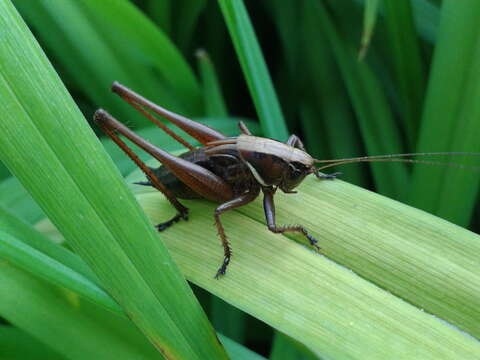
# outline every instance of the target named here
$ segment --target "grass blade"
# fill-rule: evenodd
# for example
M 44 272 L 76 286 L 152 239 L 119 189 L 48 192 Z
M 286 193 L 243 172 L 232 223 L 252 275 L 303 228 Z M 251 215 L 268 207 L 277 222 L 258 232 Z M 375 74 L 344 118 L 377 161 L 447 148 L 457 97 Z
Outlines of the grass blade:
M 280 332 L 276 332 L 275 337 L 269 359 L 272 360 L 293 360 L 291 359 L 300 360 L 318 360 L 318 357 L 312 354 L 303 346 Z
M 402 119 L 409 149 L 415 148 L 423 103 L 426 81 L 421 60 L 419 43 L 418 43 L 416 30 L 414 26 L 413 14 L 410 1 L 405 1 L 385 0 L 385 20 L 388 32 L 388 43 L 394 67 L 394 73 L 400 101 L 403 114 Z
M 19 218 L 0 206 L 0 230 L 10 235 L 23 242 L 25 246 L 57 262 L 61 265 L 68 268 L 77 273 L 82 277 L 88 279 L 93 283 L 99 284 L 98 277 L 92 271 L 77 255 L 48 239 L 39 232 L 34 229 Z
M 219 334 L 219 338 L 222 342 L 227 350 L 232 360 L 265 360 L 265 358 L 242 346 L 223 335 Z
M 60 246 L 54 244 L 4 210 L 0 208 L 0 258 L 20 268 L 34 277 L 40 278 L 54 285 L 60 286 L 93 303 L 116 314 L 116 316 L 126 317 L 124 312 L 114 301 L 99 285 L 99 281 L 82 260 L 74 254 Z M 232 359 L 256 359 L 252 352 L 225 336 L 221 336 L 222 342 L 226 344 L 226 349 L 229 353 L 233 353 Z
M 33 224 L 45 217 L 44 213 L 40 208 L 33 200 L 29 193 L 25 189 L 16 178 L 12 177 L 3 180 L 0 184 L 0 202 L 3 207 L 8 209 L 13 213 L 21 218 L 28 223 Z
M 74 294 L 50 285 L 11 265 L 2 260 L 0 268 L 0 314 L 13 324 L 47 345 L 66 358 L 78 360 L 89 358 L 99 358 L 108 360 L 131 359 L 149 360 L 162 358 L 130 321 L 107 312 L 80 300 Z
M 148 0 L 147 5 L 148 12 L 153 19 L 156 24 L 160 27 L 165 34 L 171 35 L 172 27 L 172 0 L 164 0 L 160 1 L 156 0 Z
M 374 29 L 377 18 L 377 14 L 380 2 L 380 0 L 366 0 L 365 2 L 364 19 L 363 30 L 360 47 L 359 54 L 359 60 L 363 60 L 370 44 L 371 38 L 373 34 Z
M 176 18 L 175 25 L 175 31 L 174 38 L 180 49 L 187 53 L 190 42 L 195 34 L 195 27 L 199 17 L 206 7 L 207 1 L 205 0 L 182 0 L 176 2 L 176 9 L 175 14 Z
M 410 1 L 413 12 L 416 30 L 421 37 L 426 41 L 430 43 L 435 43 L 436 39 L 440 15 L 439 9 L 437 5 L 428 0 L 414 0 Z M 364 5 L 367 0 L 354 0 L 356 3 Z M 379 13 L 381 16 L 385 15 L 383 10 L 380 6 Z
M 130 107 L 106 91 L 114 80 L 125 83 L 134 89 L 172 109 L 188 115 L 200 115 L 202 110 L 200 89 L 192 70 L 169 39 L 145 16 L 129 2 L 124 0 L 99 2 L 91 1 L 78 2 L 70 0 L 59 2 L 48 0 L 41 0 L 33 4 L 17 1 L 16 4 L 27 19 L 32 22 L 42 39 L 58 58 L 67 74 L 73 79 L 75 83 L 92 102 L 108 107 L 111 111 L 124 114 L 134 123 L 145 125 L 147 121 L 140 116 Z M 146 66 L 152 67 L 152 72 L 131 70 Z
M 279 140 L 287 140 L 288 134 L 285 123 L 275 91 L 255 34 L 246 9 L 242 0 L 219 0 L 219 4 L 229 31 L 252 97 L 258 114 L 264 135 Z
M 204 101 L 205 107 L 205 112 L 207 116 L 216 117 L 226 117 L 228 112 L 218 79 L 213 63 L 205 50 L 197 50 L 196 55 L 198 60 L 199 68 L 202 80 Z
M 320 2 L 311 2 L 311 9 L 318 18 L 319 26 L 326 35 L 333 50 L 359 122 L 359 126 L 369 155 L 380 154 L 389 154 L 403 152 L 398 130 L 393 118 L 386 98 L 378 80 L 368 66 L 364 63 L 356 60 L 352 46 L 340 38 L 338 32 L 323 6 Z M 408 178 L 407 169 L 403 166 L 397 166 L 372 164 L 372 168 L 376 187 L 380 193 L 393 197 L 401 197 L 404 193 Z
M 226 355 L 198 303 L 161 242 L 156 241 L 156 233 L 141 211 L 88 126 L 63 87 L 38 45 L 9 1 L 0 2 L 0 26 L 3 30 L 2 45 L 0 53 L 0 107 L 3 120 L 0 126 L 0 134 L 3 140 L 0 146 L 0 156 L 11 172 L 16 175 L 75 249 L 99 277 L 107 290 L 124 309 L 152 343 L 166 355 L 196 359 L 225 359 Z
M 305 135 L 309 152 L 321 146 L 328 146 L 327 154 L 332 158 L 342 158 L 359 155 L 363 152 L 357 123 L 348 100 L 348 94 L 341 80 L 341 76 L 327 39 L 318 22 L 318 17 L 309 2 L 305 2 L 302 7 L 303 30 L 301 35 L 305 42 L 303 55 L 304 65 L 302 70 L 308 78 L 309 86 L 305 91 L 304 99 L 314 107 L 319 107 L 318 111 L 312 118 L 308 125 L 304 123 Z M 342 179 L 352 182 L 358 185 L 367 185 L 365 166 L 354 166 L 342 169 Z M 316 154 L 314 150 L 312 154 L 317 158 L 320 153 Z M 317 127 L 316 131 L 310 128 Z
M 480 95 L 480 45 L 478 41 L 480 30 L 477 25 L 480 20 L 480 3 L 476 1 L 467 1 L 460 3 L 453 1 L 444 1 L 441 22 L 429 83 L 418 147 L 417 151 L 457 151 L 476 152 L 480 151 L 480 103 L 478 99 Z M 471 218 L 480 184 L 478 174 L 446 167 L 427 167 L 415 166 L 409 197 L 409 203 L 462 225 L 467 225 Z M 478 159 L 470 159 L 473 163 L 478 165 Z M 450 51 L 454 46 L 455 52 Z
M 0 325 L 0 340 L 1 358 L 11 360 L 22 360 L 26 359 L 33 360 L 40 360 L 44 359 L 55 360 L 63 360 L 67 359 L 47 346 L 23 331 L 12 326 Z
M 211 308 L 210 317 L 213 325 L 217 331 L 223 333 L 231 339 L 239 343 L 245 343 L 247 323 L 247 318 L 245 313 L 234 307 L 217 297 L 212 295 L 211 302 Z
M 102 306 L 114 312 L 121 312 L 121 308 L 104 291 L 90 280 L 37 250 L 34 249 L 6 232 L 0 231 L 0 257 L 10 262 L 14 265 L 36 276 L 44 279 L 56 285 L 70 289 L 86 299 Z

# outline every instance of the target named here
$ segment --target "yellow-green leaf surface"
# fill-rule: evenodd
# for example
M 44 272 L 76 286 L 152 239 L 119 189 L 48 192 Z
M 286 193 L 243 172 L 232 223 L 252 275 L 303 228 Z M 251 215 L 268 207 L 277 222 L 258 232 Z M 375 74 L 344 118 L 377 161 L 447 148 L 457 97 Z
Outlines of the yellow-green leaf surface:
M 0 6 L 0 108 L 0 158 L 31 194 L 77 252 L 94 271 L 108 292 L 158 350 L 158 357 L 185 359 L 227 359 L 226 354 L 201 308 L 180 272 L 144 215 L 85 120 L 66 91 L 47 59 L 10 1 L 1 1 Z
M 278 223 L 299 223 L 305 225 L 319 240 L 325 256 L 320 255 L 286 237 L 270 233 L 264 224 L 261 201 L 224 215 L 222 219 L 233 250 L 233 257 L 226 276 L 219 281 L 212 278 L 222 259 L 223 253 L 213 225 L 213 205 L 200 201 L 184 201 L 191 209 L 190 221 L 177 224 L 160 235 L 189 280 L 305 344 L 318 354 L 327 358 L 384 359 L 394 353 L 396 359 L 470 359 L 480 352 L 480 343 L 442 320 L 446 320 L 475 336 L 479 336 L 480 274 L 476 254 L 480 254 L 480 238 L 471 232 L 428 214 L 376 194 L 340 181 L 319 181 L 312 178 L 305 181 L 296 195 L 276 194 Z M 161 194 L 144 187 L 132 185 L 142 206 L 154 224 L 163 221 L 174 213 Z M 127 179 L 130 184 L 143 176 L 137 172 Z

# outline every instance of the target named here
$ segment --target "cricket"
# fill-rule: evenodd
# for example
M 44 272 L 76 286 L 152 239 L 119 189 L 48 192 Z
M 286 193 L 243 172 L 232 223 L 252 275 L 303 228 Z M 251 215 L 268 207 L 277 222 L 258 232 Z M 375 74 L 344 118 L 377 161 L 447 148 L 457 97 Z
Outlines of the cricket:
M 98 125 L 136 164 L 146 176 L 147 180 L 138 184 L 153 187 L 162 193 L 178 212 L 174 217 L 155 226 L 158 231 L 163 231 L 179 221 L 188 219 L 189 209 L 180 203 L 179 199 L 204 199 L 219 204 L 214 211 L 213 215 L 224 254 L 222 263 L 215 275 L 216 280 L 225 274 L 232 257 L 232 251 L 220 218 L 221 214 L 250 203 L 263 193 L 263 206 L 268 229 L 274 233 L 297 232 L 303 234 L 315 250 L 319 251 L 318 241 L 302 225 L 276 225 L 274 195 L 278 189 L 287 194 L 296 194 L 295 188 L 310 174 L 322 180 L 334 180 L 340 173 L 324 174 L 319 171 L 333 166 L 361 162 L 413 162 L 429 164 L 440 164 L 464 168 L 473 168 L 465 165 L 401 158 L 426 155 L 480 155 L 480 153 L 458 153 L 448 152 L 392 154 L 329 160 L 318 160 L 309 155 L 299 137 L 291 135 L 285 143 L 271 139 L 252 135 L 244 123 L 239 123 L 240 136 L 229 137 L 205 125 L 169 111 L 143 97 L 120 83 L 115 82 L 111 85 L 113 91 L 173 138 L 188 149 L 185 153 L 175 156 L 152 144 L 138 135 L 103 109 L 96 110 L 94 119 Z M 162 165 L 156 169 L 148 167 L 118 135 L 120 134 L 158 160 Z M 155 117 L 152 113 L 166 119 L 198 141 L 202 147 L 195 147 L 178 135 Z

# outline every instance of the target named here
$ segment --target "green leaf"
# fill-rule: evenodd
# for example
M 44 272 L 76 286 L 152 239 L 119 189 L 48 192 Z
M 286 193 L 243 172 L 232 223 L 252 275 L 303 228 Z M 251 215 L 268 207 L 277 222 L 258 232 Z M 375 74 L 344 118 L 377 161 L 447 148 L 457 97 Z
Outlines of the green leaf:
M 215 296 L 212 296 L 211 303 L 211 313 L 210 318 L 212 323 L 216 330 L 226 335 L 231 339 L 236 341 L 239 343 L 245 343 L 247 324 L 247 317 L 245 313 L 227 303 L 221 299 Z
M 219 82 L 213 63 L 205 50 L 197 50 L 196 55 L 198 60 L 199 68 L 202 80 L 205 107 L 205 111 L 208 116 L 226 117 L 228 113 Z
M 363 60 L 370 44 L 371 38 L 373 34 L 374 29 L 377 18 L 377 14 L 380 3 L 380 0 L 366 0 L 365 2 L 364 19 L 363 30 L 360 47 L 359 54 L 359 60 Z
M 37 250 L 29 246 L 6 232 L 0 231 L 0 258 L 6 259 L 16 266 L 32 274 L 40 277 L 56 285 L 70 289 L 88 300 L 101 305 L 114 312 L 121 312 L 119 306 L 104 291 L 90 280 L 57 261 Z
M 480 246 L 479 236 L 426 213 L 340 181 L 320 181 L 313 179 L 305 179 L 297 195 L 275 194 L 278 224 L 295 222 L 304 225 L 319 240 L 325 258 L 291 240 L 306 241 L 302 236 L 291 235 L 287 238 L 269 232 L 264 223 L 264 216 L 260 201 L 221 216 L 234 253 L 227 275 L 217 282 L 213 278 L 223 256 L 212 220 L 214 205 L 201 201 L 183 201 L 191 210 L 190 222 L 177 224 L 161 235 L 169 249 L 189 280 L 302 343 L 317 354 L 330 358 L 341 357 L 383 359 L 395 349 L 398 359 L 410 359 L 413 354 L 423 359 L 440 358 L 470 359 L 480 348 L 480 344 L 440 319 L 445 320 L 474 336 L 479 336 L 480 298 L 477 289 L 480 285 L 480 273 L 476 259 Z M 158 223 L 175 213 L 170 205 L 153 189 L 132 185 L 139 201 L 154 223 Z M 129 182 L 141 180 L 143 176 L 138 170 L 128 178 Z M 337 334 L 343 334 L 340 342 Z
M 32 254 L 46 257 L 55 261 L 61 266 L 66 267 L 80 275 L 78 276 L 89 280 L 93 283 L 100 283 L 97 277 L 92 271 L 77 255 L 48 239 L 44 236 L 55 236 L 54 232 L 59 232 L 56 228 L 48 234 L 43 235 L 39 232 L 1 206 L 0 207 L 0 229 L 8 235 L 15 238 L 23 243 L 23 247 L 29 248 Z M 12 253 L 12 257 L 19 256 L 19 253 Z M 28 266 L 28 261 L 23 262 Z M 92 288 L 91 293 L 96 292 Z M 35 272 L 32 268 L 31 272 Z
M 439 9 L 437 5 L 433 3 L 429 0 L 413 0 L 408 2 L 410 3 L 413 11 L 414 19 L 416 30 L 422 38 L 430 43 L 435 43 L 438 29 L 439 17 Z M 364 5 L 367 0 L 354 0 L 356 3 Z M 383 16 L 385 15 L 382 7 L 380 7 L 379 14 Z M 405 0 L 399 3 L 407 3 Z
M 353 47 L 346 41 L 340 37 L 331 19 L 320 2 L 311 2 L 311 10 L 318 17 L 319 25 L 325 34 L 333 50 L 337 62 L 339 66 L 359 122 L 359 126 L 369 155 L 376 155 L 402 153 L 402 145 L 398 130 L 382 87 L 375 75 L 366 63 L 357 61 L 355 57 Z M 383 194 L 400 198 L 405 192 L 408 176 L 406 167 L 401 164 L 371 164 L 372 167 L 376 188 Z
M 394 67 L 394 73 L 401 106 L 403 126 L 410 149 L 415 149 L 417 135 L 423 103 L 426 84 L 420 53 L 420 48 L 414 23 L 411 3 L 407 1 L 385 0 L 385 19 L 388 32 L 388 45 L 391 50 L 390 52 Z
M 169 39 L 146 17 L 127 0 L 108 0 L 100 2 L 87 0 L 80 2 L 69 0 L 58 2 L 51 0 L 41 0 L 29 4 L 17 0 L 15 3 L 28 20 L 32 22 L 44 42 L 53 51 L 65 71 L 92 102 L 109 108 L 112 112 L 125 114 L 132 123 L 145 125 L 147 121 L 141 117 L 129 106 L 106 91 L 115 79 L 153 99 L 168 108 L 190 115 L 200 115 L 202 111 L 200 89 L 192 70 Z M 152 71 L 133 71 L 146 66 Z
M 153 18 L 155 23 L 162 29 L 164 33 L 170 35 L 172 30 L 172 4 L 172 0 L 164 0 L 160 1 L 156 0 L 148 0 L 147 2 L 148 14 Z
M 478 100 L 480 95 L 480 44 L 478 40 L 480 33 L 478 25 L 480 18 L 480 3 L 476 1 L 445 1 L 442 8 L 442 16 L 428 88 L 417 151 L 431 151 L 480 152 L 480 104 Z M 415 165 L 409 196 L 409 203 L 462 225 L 467 225 L 471 219 L 480 184 L 478 174 L 447 167 L 430 167 Z M 478 165 L 478 159 L 472 158 L 461 162 Z
M 343 158 L 357 156 L 363 152 L 358 126 L 353 115 L 345 87 L 341 80 L 341 76 L 329 43 L 319 23 L 319 19 L 312 7 L 312 3 L 304 2 L 301 15 L 303 20 L 301 36 L 304 42 L 303 63 L 302 71 L 307 78 L 308 86 L 304 92 L 303 100 L 309 103 L 303 106 L 308 112 L 308 108 L 318 108 L 317 112 L 312 114 L 309 120 L 303 122 L 304 131 L 307 148 L 311 154 L 318 158 L 326 153 L 332 158 Z M 367 185 L 364 163 L 334 170 L 342 171 L 342 179 L 352 182 L 358 185 Z M 323 153 L 318 150 L 326 146 L 329 150 Z
M 259 117 L 263 132 L 266 136 L 283 141 L 287 139 L 288 135 L 285 123 L 275 91 L 253 28 L 244 4 L 242 0 L 220 0 L 218 1 L 227 25 L 238 57 L 252 97 Z
M 41 360 L 45 359 L 54 360 L 62 360 L 66 358 L 54 351 L 49 347 L 39 341 L 23 331 L 12 326 L 4 326 L 0 325 L 0 359 L 5 360 L 22 360 L 26 359 L 33 360 Z
M 81 259 L 69 251 L 51 242 L 0 207 L 0 259 L 17 266 L 34 277 L 43 279 L 54 285 L 60 286 L 71 291 L 70 298 L 74 298 L 78 296 L 112 312 L 112 317 L 125 317 L 124 313 L 111 297 L 102 290 L 96 277 Z M 227 337 L 219 335 L 233 359 L 256 359 L 252 352 Z M 8 311 L 2 315 L 9 315 Z
M 222 342 L 227 350 L 232 360 L 265 360 L 265 358 L 242 346 L 223 335 L 219 334 L 219 337 Z
M 129 320 L 112 314 L 79 299 L 75 294 L 48 284 L 17 268 L 2 259 L 0 263 L 0 290 L 2 297 L 0 304 L 0 314 L 14 325 L 48 346 L 67 359 L 74 359 L 99 358 L 108 360 L 133 359 L 162 359 L 161 355 L 155 349 Z
M 351 270 L 346 269 L 292 241 L 305 239 L 295 236 L 284 237 L 270 233 L 259 220 L 263 219 L 260 201 L 222 217 L 234 254 L 226 276 L 217 282 L 212 276 L 223 258 L 211 220 L 214 206 L 201 201 L 184 201 L 191 210 L 190 222 L 178 224 L 162 234 L 172 254 L 190 280 L 304 344 L 319 356 L 383 359 L 395 349 L 399 359 L 410 359 L 413 354 L 424 359 L 448 358 L 469 359 L 480 350 L 480 343 L 439 319 L 447 320 L 474 336 L 479 336 L 480 330 L 478 326 L 480 298 L 476 290 L 480 284 L 480 274 L 475 257 L 480 249 L 479 236 L 426 213 L 340 181 L 322 181 L 307 179 L 296 196 L 276 193 L 278 223 L 285 223 L 293 219 L 306 226 L 319 240 L 326 256 Z M 155 224 L 173 214 L 170 204 L 158 192 L 132 184 L 140 202 Z M 129 182 L 141 180 L 143 176 L 138 170 L 128 178 Z M 345 336 L 341 342 L 337 342 L 339 333 Z
M 287 336 L 279 332 L 276 332 L 269 359 L 272 360 L 314 360 L 319 359 L 312 354 L 308 354 L 308 350 L 302 348 L 301 344 L 299 344 Z
M 147 337 L 165 356 L 198 359 L 225 359 L 226 355 L 201 308 L 162 243 L 157 240 L 156 234 L 125 185 L 82 116 L 60 82 L 55 72 L 9 1 L 0 2 L 0 27 L 3 31 L 0 59 L 0 112 L 2 116 L 0 127 L 0 158 L 29 191 L 55 225 L 78 253 L 96 273 L 109 293 L 120 305 Z
M 8 208 L 13 213 L 29 223 L 33 224 L 45 217 L 45 216 L 39 206 L 35 203 L 30 195 L 16 178 L 11 177 L 0 182 L 0 203 L 4 208 Z
M 175 8 L 176 9 L 175 14 L 175 32 L 174 37 L 180 49 L 186 51 L 192 39 L 195 35 L 196 26 L 199 17 L 206 7 L 207 1 L 205 0 L 177 0 Z

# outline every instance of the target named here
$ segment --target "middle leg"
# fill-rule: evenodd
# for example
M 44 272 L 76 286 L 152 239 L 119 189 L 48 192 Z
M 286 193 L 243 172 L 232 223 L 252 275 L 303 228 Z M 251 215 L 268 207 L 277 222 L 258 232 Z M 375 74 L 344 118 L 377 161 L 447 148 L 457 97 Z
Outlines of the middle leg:
M 225 234 L 224 228 L 220 220 L 220 215 L 225 212 L 239 207 L 247 204 L 251 202 L 258 196 L 259 192 L 259 188 L 255 188 L 244 194 L 217 207 L 214 213 L 215 220 L 215 224 L 223 246 L 224 250 L 224 258 L 223 262 L 221 266 L 218 270 L 215 276 L 216 279 L 225 274 L 227 267 L 230 262 L 231 257 L 232 253 L 228 240 Z

